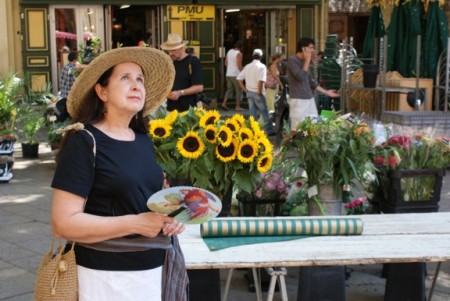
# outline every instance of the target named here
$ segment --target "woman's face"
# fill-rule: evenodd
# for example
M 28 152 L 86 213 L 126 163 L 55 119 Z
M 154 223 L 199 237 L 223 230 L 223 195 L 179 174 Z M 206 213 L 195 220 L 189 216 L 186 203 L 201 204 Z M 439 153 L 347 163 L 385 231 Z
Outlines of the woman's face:
M 141 68 L 138 64 L 131 62 L 125 62 L 127 63 L 122 63 L 115 66 L 106 86 L 101 86 L 100 84 L 96 84 L 96 91 L 101 100 L 103 101 L 107 112 L 117 111 L 118 112 L 128 112 L 133 115 L 142 110 L 144 106 L 146 93 L 144 85 L 144 76 Z

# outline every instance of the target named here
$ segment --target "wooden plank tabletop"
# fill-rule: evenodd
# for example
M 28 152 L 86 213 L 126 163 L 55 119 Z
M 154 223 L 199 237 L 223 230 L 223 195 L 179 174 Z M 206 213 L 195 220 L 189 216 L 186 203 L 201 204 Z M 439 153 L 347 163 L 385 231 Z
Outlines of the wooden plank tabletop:
M 351 216 L 362 218 L 364 225 L 363 235 L 349 236 L 321 236 L 274 243 L 253 244 L 229 248 L 210 252 L 200 235 L 200 225 L 187 225 L 185 231 L 179 236 L 186 263 L 188 269 L 271 267 L 284 266 L 282 267 L 326 265 L 351 265 L 364 264 L 414 262 L 437 262 L 450 260 L 450 212 L 441 212 L 443 213 L 390 214 Z

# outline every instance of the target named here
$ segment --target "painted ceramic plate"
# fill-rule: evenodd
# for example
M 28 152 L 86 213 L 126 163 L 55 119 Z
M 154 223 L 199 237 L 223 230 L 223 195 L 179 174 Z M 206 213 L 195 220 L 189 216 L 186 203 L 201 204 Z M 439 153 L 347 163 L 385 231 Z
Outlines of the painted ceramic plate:
M 148 208 L 154 212 L 165 214 L 167 214 L 174 217 L 177 221 L 188 224 L 201 224 L 217 216 L 220 212 L 222 208 L 221 200 L 214 194 L 206 190 L 200 188 L 189 186 L 177 186 L 161 190 L 154 194 L 148 199 L 147 204 Z

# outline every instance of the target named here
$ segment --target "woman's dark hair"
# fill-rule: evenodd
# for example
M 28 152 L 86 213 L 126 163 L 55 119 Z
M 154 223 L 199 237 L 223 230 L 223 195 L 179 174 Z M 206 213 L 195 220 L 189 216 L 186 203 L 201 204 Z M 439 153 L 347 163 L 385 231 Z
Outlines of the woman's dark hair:
M 307 47 L 312 44 L 313 45 L 315 45 L 315 43 L 313 39 L 311 38 L 303 37 L 299 39 L 297 43 L 297 47 L 296 52 L 303 52 L 303 48 L 306 47 Z
M 104 103 L 98 96 L 95 90 L 94 85 L 87 97 L 87 99 L 84 103 L 79 112 L 77 119 L 72 119 L 73 123 L 79 122 L 85 125 L 90 125 L 96 123 L 104 118 Z M 148 133 L 148 118 L 143 116 L 143 110 L 140 110 L 131 120 L 129 126 L 132 129 L 136 132 L 143 133 Z M 104 72 L 97 81 L 96 84 L 99 84 L 104 87 L 108 86 L 110 78 L 114 70 L 115 65 Z M 60 150 L 64 147 L 68 136 L 74 132 L 70 131 L 65 134 L 61 142 Z M 58 160 L 58 153 L 55 160 Z

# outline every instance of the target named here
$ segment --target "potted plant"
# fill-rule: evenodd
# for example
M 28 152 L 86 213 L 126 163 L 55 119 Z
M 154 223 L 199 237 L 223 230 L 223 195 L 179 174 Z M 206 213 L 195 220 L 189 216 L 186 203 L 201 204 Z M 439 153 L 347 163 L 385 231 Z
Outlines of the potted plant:
M 437 211 L 443 177 L 446 170 L 450 165 L 450 151 L 449 138 L 437 134 L 436 129 L 432 131 L 412 131 L 406 128 L 399 128 L 399 134 L 394 134 L 375 148 L 374 162 L 378 170 L 377 175 L 377 181 L 373 181 L 374 203 L 379 205 L 381 212 L 430 212 Z
M 43 110 L 38 107 L 24 106 L 19 109 L 19 118 L 18 122 L 19 132 L 23 138 L 22 147 L 22 154 L 24 158 L 38 158 L 38 149 L 39 145 L 38 134 L 41 129 L 45 124 L 45 119 L 43 114 Z
M 363 181 L 367 173 L 375 169 L 371 160 L 372 156 L 374 137 L 370 128 L 362 119 L 333 112 L 328 117 L 307 118 L 298 125 L 297 132 L 284 147 L 284 151 L 296 154 L 292 159 L 296 161 L 297 166 L 305 170 L 305 180 L 308 186 L 308 194 L 310 198 L 308 205 L 311 215 L 324 214 L 340 215 L 342 208 L 341 194 L 343 190 L 348 191 L 352 186 L 357 187 L 359 183 Z
M 154 142 L 156 159 L 170 178 L 181 178 L 188 179 L 194 186 L 210 190 L 223 200 L 223 213 L 227 214 L 230 206 L 232 186 L 236 189 L 252 192 L 260 174 L 269 170 L 272 164 L 272 145 L 256 120 L 252 118 L 247 119 L 238 114 L 223 120 L 217 110 L 206 111 L 201 108 L 190 108 L 188 112 L 180 113 L 174 111 L 165 113 L 150 121 L 149 133 Z M 224 196 L 228 195 L 229 199 Z
M 16 114 L 16 105 L 21 95 L 21 80 L 14 75 L 10 74 L 0 79 L 0 130 L 8 129 L 12 131 Z

